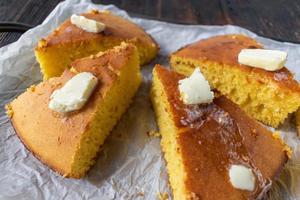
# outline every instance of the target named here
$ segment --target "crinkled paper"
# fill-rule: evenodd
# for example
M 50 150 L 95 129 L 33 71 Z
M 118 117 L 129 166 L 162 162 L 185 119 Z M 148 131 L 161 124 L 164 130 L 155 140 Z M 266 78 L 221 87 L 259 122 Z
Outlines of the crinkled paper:
M 286 66 L 295 74 L 296 78 L 300 81 L 300 45 L 279 42 L 258 36 L 252 32 L 236 26 L 212 26 L 190 25 L 179 25 L 156 21 L 129 17 L 127 13 L 111 5 L 106 6 L 93 4 L 89 1 L 69 0 L 58 4 L 42 24 L 24 33 L 18 41 L 0 49 L 0 166 L 0 199 L 55 199 L 99 199 L 103 200 L 118 199 L 139 199 L 152 200 L 157 199 L 157 193 L 170 193 L 164 159 L 159 144 L 159 137 L 148 137 L 147 132 L 156 129 L 155 119 L 149 99 L 149 90 L 151 82 L 151 71 L 155 63 L 168 65 L 168 54 L 189 43 L 215 35 L 231 33 L 243 33 L 256 39 L 268 48 L 288 51 L 288 61 Z M 159 55 L 155 61 L 142 69 L 144 77 L 142 85 L 130 108 L 122 118 L 113 132 L 106 141 L 102 152 L 97 160 L 96 164 L 90 171 L 86 177 L 80 180 L 63 178 L 38 161 L 21 143 L 15 133 L 4 110 L 4 105 L 26 89 L 30 85 L 41 81 L 41 76 L 38 65 L 34 56 L 34 49 L 39 39 L 46 36 L 73 13 L 81 13 L 92 9 L 106 9 L 131 20 L 142 27 L 155 38 L 161 48 Z M 290 118 L 279 130 L 283 139 L 291 146 L 294 152 L 291 160 L 273 188 L 270 199 L 300 199 L 300 183 L 299 172 L 300 155 L 299 140 L 296 135 L 296 130 Z

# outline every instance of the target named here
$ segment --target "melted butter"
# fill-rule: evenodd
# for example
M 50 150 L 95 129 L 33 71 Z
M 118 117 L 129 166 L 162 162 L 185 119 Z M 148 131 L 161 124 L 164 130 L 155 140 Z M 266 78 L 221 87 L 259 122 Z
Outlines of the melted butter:
M 228 112 L 227 112 L 220 107 L 213 103 L 209 104 L 203 105 L 191 105 L 185 106 L 174 104 L 174 107 L 181 113 L 180 108 L 184 110 L 185 115 L 181 116 L 180 122 L 183 127 L 188 127 L 193 132 L 192 137 L 197 140 L 199 145 L 203 145 L 207 150 L 207 154 L 216 157 L 215 164 L 220 172 L 227 173 L 231 164 L 242 164 L 252 169 L 256 179 L 255 189 L 251 192 L 250 197 L 254 199 L 264 197 L 266 192 L 272 184 L 271 180 L 264 178 L 259 170 L 251 160 L 251 156 L 244 144 L 244 138 L 238 125 Z M 208 128 L 204 124 L 211 121 L 213 121 L 217 128 L 209 131 L 211 132 L 206 134 L 200 133 L 200 135 L 198 130 Z M 217 148 L 211 148 L 213 147 L 219 147 Z
M 229 191 L 233 199 L 255 199 L 264 197 L 272 184 L 271 180 L 282 167 L 286 159 L 283 154 L 279 143 L 272 141 L 272 136 L 270 132 L 265 129 L 253 119 L 249 117 L 234 104 L 223 96 L 214 99 L 214 103 L 203 105 L 185 105 L 180 99 L 180 94 L 178 90 L 178 81 L 185 77 L 160 67 L 156 69 L 164 86 L 167 96 L 174 122 L 180 133 L 176 136 L 179 148 L 177 150 L 181 153 L 183 165 L 185 168 L 186 176 L 185 185 L 189 191 L 193 192 L 199 199 L 207 199 L 207 197 L 213 195 L 209 192 L 216 191 L 220 192 L 212 196 L 222 199 L 227 199 Z M 254 191 L 250 192 L 233 188 L 229 179 L 229 167 L 233 164 L 242 164 L 252 169 L 256 177 L 256 186 Z M 275 162 L 266 167 L 261 158 L 267 148 L 272 148 L 270 154 L 266 156 L 266 160 L 273 158 Z M 257 145 L 264 145 L 258 148 Z M 221 186 L 221 188 L 216 188 L 216 186 Z

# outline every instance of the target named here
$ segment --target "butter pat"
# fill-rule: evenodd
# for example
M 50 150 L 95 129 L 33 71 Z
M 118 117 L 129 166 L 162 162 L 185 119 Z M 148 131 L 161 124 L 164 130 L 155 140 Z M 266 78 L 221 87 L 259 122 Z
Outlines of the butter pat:
M 95 88 L 95 85 L 96 87 L 98 81 L 96 77 L 92 74 L 88 72 L 83 72 L 74 76 L 67 82 L 65 84 L 62 88 L 55 90 L 50 97 L 49 108 L 57 112 L 64 113 L 72 111 L 81 109 L 87 101 L 90 96 Z
M 74 13 L 71 17 L 71 23 L 79 28 L 80 28 L 88 32 L 97 33 L 102 32 L 105 28 L 105 24 L 102 23 L 91 19 L 89 19 L 83 16 L 79 16 L 75 14 Z
M 214 97 L 214 93 L 211 90 L 209 84 L 200 71 L 199 68 L 196 68 L 190 77 L 183 79 L 179 81 L 179 89 L 181 96 L 182 99 L 185 104 L 195 104 L 208 103 L 212 102 Z
M 244 49 L 239 53 L 238 58 L 238 62 L 241 64 L 264 69 L 270 71 L 275 71 L 281 69 L 284 65 L 286 61 L 287 57 L 287 52 L 276 50 L 255 49 Z
M 233 186 L 234 187 L 238 189 L 252 191 L 255 189 L 255 177 L 251 169 L 248 168 L 242 165 L 232 165 L 230 168 L 229 173 L 230 181 Z

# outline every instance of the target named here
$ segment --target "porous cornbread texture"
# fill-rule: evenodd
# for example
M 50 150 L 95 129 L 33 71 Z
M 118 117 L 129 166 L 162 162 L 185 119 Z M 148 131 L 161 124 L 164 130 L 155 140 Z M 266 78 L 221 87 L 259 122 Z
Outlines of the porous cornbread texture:
M 150 62 L 156 55 L 159 48 L 155 41 L 141 28 L 135 24 L 121 17 L 114 15 L 107 11 L 99 12 L 101 11 L 90 11 L 92 12 L 82 14 L 82 16 L 104 23 L 106 27 L 104 31 L 99 33 L 93 33 L 85 31 L 72 24 L 69 19 L 63 23 L 51 34 L 47 37 L 40 40 L 38 45 L 35 50 L 36 59 L 39 63 L 45 79 L 60 75 L 68 67 L 70 67 L 70 63 L 76 59 L 88 56 L 108 49 L 118 45 L 123 41 L 124 41 L 134 44 L 138 49 L 141 65 Z
M 279 174 L 287 160 L 287 155 L 285 151 L 285 147 L 280 140 L 273 137 L 271 132 L 267 130 L 255 120 L 249 117 L 235 104 L 223 96 L 214 99 L 214 103 L 201 105 L 186 105 L 181 101 L 177 82 L 185 77 L 160 66 L 156 66 L 153 71 L 153 84 L 151 90 L 151 98 L 155 112 L 160 132 L 162 137 L 161 144 L 165 159 L 167 163 L 167 169 L 169 176 L 169 181 L 173 192 L 173 196 L 175 200 L 199 199 L 204 200 L 229 200 L 256 199 L 265 195 L 274 180 Z M 251 168 L 256 177 L 256 183 L 255 190 L 251 192 L 234 188 L 230 182 L 228 172 L 231 164 L 241 164 Z
M 18 136 L 32 153 L 48 166 L 62 175 L 68 177 L 79 178 L 85 175 L 87 171 L 94 163 L 96 155 L 104 141 L 118 120 L 128 107 L 140 84 L 141 78 L 138 53 L 135 46 L 128 44 L 123 44 L 109 51 L 75 61 L 71 64 L 72 68 L 70 72 L 67 68 L 64 73 L 59 77 L 52 78 L 37 85 L 31 87 L 7 106 L 8 113 Z M 76 74 L 81 72 L 90 72 L 98 78 L 98 84 L 92 95 L 82 109 L 65 114 L 61 114 L 51 110 L 48 107 L 50 97 L 53 91 L 61 87 Z
M 239 64 L 238 61 L 238 54 L 242 49 L 251 48 L 262 48 L 262 46 L 253 39 L 243 35 L 222 35 L 199 41 L 181 49 L 171 55 L 170 62 L 173 69 L 182 74 L 188 75 L 192 73 L 195 67 L 199 67 L 202 73 L 212 86 L 228 97 L 250 115 L 268 125 L 275 127 L 282 123 L 289 113 L 295 112 L 300 105 L 300 88 L 298 82 L 294 80 L 293 76 L 286 67 L 276 71 L 268 71 Z

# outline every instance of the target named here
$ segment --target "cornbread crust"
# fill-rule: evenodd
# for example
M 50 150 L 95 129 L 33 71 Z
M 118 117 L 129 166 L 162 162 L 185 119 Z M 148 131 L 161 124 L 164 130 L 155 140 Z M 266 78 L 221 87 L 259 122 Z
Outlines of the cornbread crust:
M 249 49 L 262 48 L 264 47 L 253 39 L 244 35 L 233 35 L 225 35 L 212 37 L 208 39 L 201 40 L 199 41 L 181 48 L 177 51 L 172 54 L 172 55 L 180 57 L 194 59 L 198 61 L 211 61 L 219 63 L 227 64 L 228 66 L 238 68 L 248 73 L 256 73 L 260 76 L 267 76 L 275 82 L 282 88 L 295 91 L 300 93 L 300 87 L 297 81 L 293 77 L 291 73 L 288 69 L 284 67 L 277 71 L 269 71 L 262 69 L 243 65 L 238 62 L 238 55 L 242 49 L 251 48 Z
M 98 40 L 100 43 L 103 39 L 107 38 L 115 43 L 120 43 L 123 41 L 129 42 L 134 44 L 138 47 L 151 49 L 154 55 L 144 55 L 146 56 L 145 60 L 143 64 L 150 62 L 154 57 L 158 51 L 159 47 L 152 37 L 145 32 L 142 28 L 135 24 L 121 17 L 114 15 L 109 12 L 103 12 L 92 10 L 91 12 L 80 14 L 86 18 L 95 20 L 105 24 L 106 26 L 105 31 L 98 33 L 91 33 L 83 30 L 79 28 L 71 23 L 70 19 L 68 19 L 64 22 L 54 31 L 48 36 L 40 41 L 38 46 L 36 47 L 36 51 L 46 51 L 50 47 L 57 45 L 64 45 L 68 43 L 72 43 L 76 42 L 81 43 L 86 42 L 92 40 Z
M 167 98 L 168 105 L 165 108 L 171 119 L 177 131 L 171 134 L 176 138 L 177 149 L 173 150 L 177 152 L 177 156 L 172 159 L 182 159 L 182 163 L 184 171 L 184 186 L 185 190 L 184 199 L 200 199 L 204 200 L 209 199 L 255 199 L 259 196 L 263 196 L 268 189 L 273 180 L 278 176 L 288 158 L 285 149 L 280 140 L 274 138 L 271 132 L 267 130 L 253 119 L 249 117 L 235 104 L 223 96 L 214 99 L 214 103 L 207 105 L 184 105 L 180 99 L 180 95 L 178 89 L 178 81 L 186 77 L 172 72 L 157 65 L 153 70 L 154 78 L 154 84 L 161 83 L 163 91 L 154 91 L 152 86 L 151 96 L 156 115 L 158 119 L 158 123 L 162 136 L 162 141 L 166 139 L 167 134 L 162 131 L 166 125 L 160 112 L 157 112 L 163 108 L 159 108 L 157 102 Z M 251 166 L 258 178 L 256 184 L 256 188 L 254 192 L 249 192 L 233 188 L 229 181 L 228 172 L 230 164 L 242 164 Z M 165 149 L 174 148 L 174 144 L 162 143 L 166 159 Z M 174 199 L 183 199 L 182 197 L 178 198 L 174 195 Z M 167 159 L 167 165 L 172 161 Z M 172 189 L 174 186 L 171 182 Z
M 191 72 L 183 71 L 190 67 L 190 71 L 198 65 L 212 86 L 220 90 L 221 93 L 228 96 L 233 101 L 241 106 L 249 114 L 261 121 L 276 128 L 287 117 L 288 113 L 294 112 L 300 105 L 300 100 L 297 102 L 292 102 L 296 105 L 291 106 L 288 111 L 281 111 L 285 108 L 278 107 L 279 111 L 283 113 L 275 119 L 265 119 L 265 116 L 258 116 L 255 112 L 260 113 L 259 109 L 265 109 L 265 113 L 269 112 L 272 114 L 265 114 L 268 115 L 274 114 L 274 108 L 267 108 L 271 105 L 267 105 L 262 102 L 260 102 L 258 97 L 257 108 L 259 110 L 254 110 L 249 103 L 250 100 L 246 98 L 241 100 L 238 95 L 239 89 L 229 85 L 221 91 L 219 84 L 224 85 L 224 82 L 220 83 L 215 79 L 222 79 L 222 77 L 209 77 L 205 70 L 209 70 L 210 66 L 221 67 L 229 69 L 236 69 L 241 73 L 249 75 L 252 79 L 247 79 L 249 85 L 254 84 L 260 85 L 259 87 L 276 87 L 281 94 L 274 94 L 273 91 L 274 98 L 283 98 L 282 101 L 286 100 L 286 96 L 295 95 L 294 99 L 300 99 L 300 87 L 297 81 L 293 77 L 290 71 L 285 67 L 277 71 L 267 71 L 262 69 L 246 66 L 238 63 L 238 55 L 241 50 L 247 48 L 263 48 L 261 44 L 257 43 L 255 40 L 244 35 L 221 35 L 202 40 L 189 45 L 180 49 L 172 54 L 170 58 L 170 63 L 175 71 L 187 75 Z M 186 69 L 180 66 L 181 64 L 186 66 Z M 273 99 L 270 96 L 270 101 Z M 249 105 L 249 108 L 244 107 Z
M 130 44 L 122 44 L 121 46 L 95 56 L 93 59 L 85 58 L 75 61 L 72 65 L 74 73 L 67 69 L 60 77 L 53 78 L 43 82 L 34 87 L 34 90 L 28 90 L 17 98 L 7 106 L 13 113 L 11 120 L 18 136 L 24 144 L 34 155 L 51 168 L 66 177 L 81 178 L 93 163 L 86 163 L 86 168 L 79 173 L 73 171 L 76 167 L 74 164 L 77 153 L 81 148 L 85 139 L 92 140 L 96 138 L 88 138 L 87 135 L 95 125 L 96 113 L 100 111 L 99 106 L 107 99 L 107 95 L 117 82 L 120 81 L 118 73 L 127 70 L 126 73 L 131 67 L 124 64 L 138 65 L 138 63 L 129 63 L 130 59 L 136 59 L 138 62 L 138 57 L 136 47 Z M 84 71 L 88 71 L 94 74 L 99 80 L 95 90 L 86 104 L 81 110 L 76 111 L 65 114 L 56 113 L 48 108 L 49 98 L 53 91 L 61 87 L 77 73 Z M 111 115 L 106 118 L 113 120 L 111 126 L 115 124 L 117 120 L 129 105 L 129 101 L 120 100 L 120 105 L 111 108 Z M 127 92 L 128 97 L 122 97 L 127 100 L 133 96 L 142 78 L 137 67 L 138 77 L 128 83 L 128 88 L 133 90 Z M 101 137 L 105 138 L 111 129 L 108 127 L 109 130 L 103 132 Z M 103 142 L 94 148 L 98 148 Z M 136 73 L 132 69 L 131 73 Z M 116 112 L 120 114 L 112 114 Z M 96 157 L 96 154 L 91 157 Z

